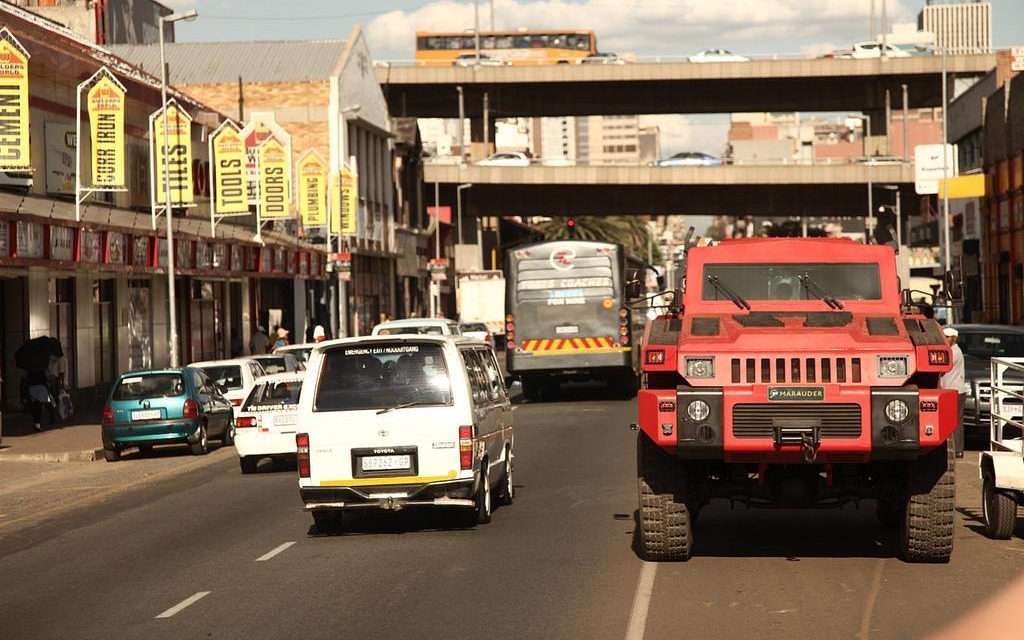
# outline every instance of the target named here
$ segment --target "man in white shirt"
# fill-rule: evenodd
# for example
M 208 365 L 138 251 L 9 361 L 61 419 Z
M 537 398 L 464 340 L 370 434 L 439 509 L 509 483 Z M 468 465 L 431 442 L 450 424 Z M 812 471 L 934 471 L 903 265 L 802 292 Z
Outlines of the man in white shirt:
M 946 341 L 952 352 L 952 367 L 950 371 L 943 375 L 940 381 L 940 388 L 957 390 L 958 396 L 958 416 L 957 427 L 954 434 L 955 456 L 961 459 L 964 455 L 964 444 L 963 421 L 964 401 L 967 388 L 965 380 L 964 363 L 964 354 L 957 344 L 958 332 L 955 328 L 947 326 L 943 330 Z

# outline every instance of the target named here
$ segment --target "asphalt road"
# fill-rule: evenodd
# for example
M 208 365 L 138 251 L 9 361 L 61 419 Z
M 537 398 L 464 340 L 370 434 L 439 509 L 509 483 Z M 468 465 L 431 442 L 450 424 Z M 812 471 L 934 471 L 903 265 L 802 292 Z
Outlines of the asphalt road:
M 718 503 L 702 511 L 695 558 L 680 564 L 645 564 L 635 555 L 635 434 L 626 427 L 634 418 L 634 402 L 606 400 L 603 389 L 580 389 L 554 402 L 516 404 L 516 503 L 496 510 L 491 524 L 465 529 L 456 515 L 429 511 L 358 515 L 338 534 L 320 535 L 300 507 L 293 469 L 264 467 L 255 475 L 241 476 L 232 448 L 196 459 L 179 450 L 116 464 L 79 463 L 22 480 L 25 501 L 15 502 L 10 482 L 0 492 L 0 639 L 89 638 L 446 638 L 783 638 L 918 639 L 953 621 L 1008 584 L 1024 566 L 1024 540 L 991 541 L 979 532 L 980 492 L 975 452 L 958 464 L 959 519 L 953 561 L 947 565 L 909 565 L 897 560 L 895 535 L 876 524 L 872 505 L 841 511 L 750 511 Z

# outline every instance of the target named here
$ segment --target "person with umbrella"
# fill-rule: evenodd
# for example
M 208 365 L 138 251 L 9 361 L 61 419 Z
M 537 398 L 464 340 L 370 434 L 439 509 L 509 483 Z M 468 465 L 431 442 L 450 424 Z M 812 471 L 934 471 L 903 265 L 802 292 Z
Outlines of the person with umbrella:
M 42 336 L 27 341 L 15 351 L 15 364 L 26 371 L 27 394 L 31 408 L 34 431 L 42 431 L 42 413 L 44 404 L 53 409 L 53 399 L 50 393 L 48 375 L 52 360 L 62 358 L 64 354 L 58 339 L 47 336 Z

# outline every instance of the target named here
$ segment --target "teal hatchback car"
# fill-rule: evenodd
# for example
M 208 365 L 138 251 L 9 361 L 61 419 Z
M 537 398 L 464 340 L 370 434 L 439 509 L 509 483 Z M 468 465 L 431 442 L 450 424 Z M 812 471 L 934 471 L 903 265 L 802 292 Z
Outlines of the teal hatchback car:
M 225 446 L 233 443 L 233 407 L 217 386 L 200 368 L 185 367 L 181 369 L 134 371 L 121 374 L 113 386 L 103 411 L 102 436 L 105 458 L 109 463 L 119 460 L 123 449 L 134 446 L 146 454 L 157 444 L 187 443 L 194 455 L 203 455 L 209 451 L 209 437 L 220 439 Z

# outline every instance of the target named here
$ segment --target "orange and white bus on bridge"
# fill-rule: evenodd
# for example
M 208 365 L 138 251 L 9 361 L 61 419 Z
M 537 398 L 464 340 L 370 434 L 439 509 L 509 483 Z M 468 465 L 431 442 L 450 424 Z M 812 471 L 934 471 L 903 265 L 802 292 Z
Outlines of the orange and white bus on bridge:
M 584 58 L 597 53 L 596 38 L 592 30 L 509 30 L 479 32 L 479 50 L 482 58 L 498 60 L 515 65 L 576 64 Z M 416 32 L 415 62 L 417 66 L 452 66 L 460 56 L 474 55 L 477 50 L 477 39 L 472 30 L 458 32 Z

